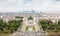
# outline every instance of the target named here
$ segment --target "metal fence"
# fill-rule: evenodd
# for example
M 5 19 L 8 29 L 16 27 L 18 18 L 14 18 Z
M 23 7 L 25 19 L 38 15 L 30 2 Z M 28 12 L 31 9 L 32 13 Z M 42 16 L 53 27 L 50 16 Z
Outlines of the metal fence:
M 17 36 L 60 36 L 60 34 L 46 34 L 39 32 L 20 32 L 18 31 L 12 35 Z

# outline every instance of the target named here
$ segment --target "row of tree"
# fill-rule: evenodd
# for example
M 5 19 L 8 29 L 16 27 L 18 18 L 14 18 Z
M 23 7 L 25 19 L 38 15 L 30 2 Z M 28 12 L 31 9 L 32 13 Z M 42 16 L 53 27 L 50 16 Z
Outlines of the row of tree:
M 59 20 L 57 24 L 55 23 L 53 23 L 49 20 L 42 20 L 39 22 L 42 26 L 42 28 L 45 32 L 47 30 L 45 29 L 52 30 L 56 30 L 54 31 L 60 30 L 60 22 Z
M 18 20 L 20 21 L 14 20 L 8 22 L 8 23 L 2 21 L 4 20 L 0 20 L 0 33 L 12 33 L 16 31 L 17 31 L 18 27 L 20 27 L 21 24 L 23 20 Z

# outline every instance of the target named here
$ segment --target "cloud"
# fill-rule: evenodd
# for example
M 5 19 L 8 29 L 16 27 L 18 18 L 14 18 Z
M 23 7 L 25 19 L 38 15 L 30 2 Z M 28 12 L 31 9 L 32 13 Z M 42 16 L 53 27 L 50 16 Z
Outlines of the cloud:
M 8 12 L 13 11 L 18 11 L 27 10 L 31 10 L 34 9 L 32 10 L 43 11 L 60 11 L 60 0 L 0 0 L 0 11 L 10 11 Z

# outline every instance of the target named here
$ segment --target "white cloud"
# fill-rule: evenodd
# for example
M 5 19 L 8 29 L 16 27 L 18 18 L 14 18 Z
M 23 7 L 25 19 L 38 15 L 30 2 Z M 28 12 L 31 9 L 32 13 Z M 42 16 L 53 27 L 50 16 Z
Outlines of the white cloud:
M 52 0 L 7 0 L 3 1 L 5 0 L 0 0 L 0 11 L 14 11 L 27 10 L 31 10 L 32 9 L 40 11 L 60 11 L 60 1 Z

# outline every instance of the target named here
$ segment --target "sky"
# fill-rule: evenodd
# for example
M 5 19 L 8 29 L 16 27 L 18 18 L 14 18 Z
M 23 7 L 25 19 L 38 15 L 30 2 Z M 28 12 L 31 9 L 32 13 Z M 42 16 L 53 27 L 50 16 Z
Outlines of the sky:
M 60 12 L 60 0 L 0 0 L 0 13 L 1 11 L 4 12 L 10 12 L 14 11 L 12 12 L 19 11 L 24 11 L 22 10 L 26 11 L 33 10 L 37 11 L 41 11 L 46 12 L 44 11 L 49 12 L 58 12 L 56 11 Z

